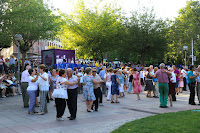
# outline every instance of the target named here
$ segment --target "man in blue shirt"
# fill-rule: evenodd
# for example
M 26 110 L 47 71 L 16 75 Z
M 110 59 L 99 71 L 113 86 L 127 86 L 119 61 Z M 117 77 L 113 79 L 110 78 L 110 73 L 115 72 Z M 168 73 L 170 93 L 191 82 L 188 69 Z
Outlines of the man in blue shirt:
M 188 78 L 188 84 L 190 92 L 189 103 L 189 104 L 194 105 L 196 105 L 195 100 L 195 87 L 196 77 L 199 76 L 198 72 L 195 76 L 194 74 L 195 73 L 193 73 L 195 69 L 193 65 L 192 66 L 191 64 L 190 69 L 187 76 Z
M 10 64 L 11 70 L 14 74 L 15 70 L 14 72 L 15 68 L 15 60 L 13 55 L 11 55 L 10 58 Z

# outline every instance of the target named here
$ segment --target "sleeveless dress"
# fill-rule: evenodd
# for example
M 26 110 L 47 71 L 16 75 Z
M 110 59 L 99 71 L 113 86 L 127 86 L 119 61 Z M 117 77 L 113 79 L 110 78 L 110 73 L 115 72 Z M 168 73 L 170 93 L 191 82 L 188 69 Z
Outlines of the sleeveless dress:
M 112 83 L 111 86 L 111 94 L 114 95 L 114 94 L 119 95 L 119 87 L 117 81 L 118 76 L 116 75 L 112 75 L 111 78 Z
M 145 87 L 145 91 L 153 91 L 155 88 L 155 86 L 153 86 L 153 79 L 154 78 L 150 77 L 149 73 L 148 73 L 145 79 L 146 86 Z
M 84 76 L 83 79 L 83 83 L 85 83 L 85 85 L 83 87 L 83 95 L 86 100 L 94 100 L 92 101 L 96 100 L 94 93 L 93 80 L 93 76 Z
M 140 77 L 140 73 L 138 72 L 135 74 L 133 74 L 134 88 L 134 93 L 138 93 L 142 92 L 142 88 L 141 84 L 138 85 Z

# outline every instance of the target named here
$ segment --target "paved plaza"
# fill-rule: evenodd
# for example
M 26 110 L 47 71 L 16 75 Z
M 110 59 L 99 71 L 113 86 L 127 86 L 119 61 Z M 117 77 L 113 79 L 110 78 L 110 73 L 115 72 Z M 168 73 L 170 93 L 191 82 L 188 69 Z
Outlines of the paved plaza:
M 23 108 L 22 100 L 22 96 L 20 95 L 14 97 L 10 97 L 0 100 L 0 133 L 108 133 L 127 122 L 138 119 L 162 113 L 170 112 L 174 112 L 193 109 L 200 109 L 199 105 L 193 106 L 188 104 L 189 91 L 177 95 L 177 101 L 173 103 L 173 107 L 164 109 L 159 107 L 159 98 L 146 98 L 146 92 L 141 93 L 141 101 L 136 101 L 136 94 L 126 94 L 126 98 L 119 98 L 120 104 L 112 104 L 104 99 L 104 106 L 100 106 L 98 112 L 88 113 L 86 110 L 86 106 L 81 93 L 78 97 L 78 106 L 77 119 L 73 121 L 68 120 L 67 118 L 69 115 L 68 109 L 67 107 L 64 116 L 65 121 L 56 121 L 56 109 L 54 106 L 54 101 L 48 102 L 48 113 L 44 115 L 31 115 L 27 114 L 28 109 Z M 37 112 L 40 108 L 36 108 Z

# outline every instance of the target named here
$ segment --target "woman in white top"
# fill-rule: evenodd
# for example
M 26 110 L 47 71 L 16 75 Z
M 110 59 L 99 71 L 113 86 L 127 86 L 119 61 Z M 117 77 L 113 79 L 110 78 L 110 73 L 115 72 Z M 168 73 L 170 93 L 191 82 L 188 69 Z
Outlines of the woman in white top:
M 55 97 L 55 101 L 57 113 L 56 119 L 61 121 L 65 120 L 62 117 L 65 111 L 66 105 L 66 99 L 68 99 L 67 89 L 67 85 L 71 85 L 70 86 L 74 85 L 78 83 L 78 81 L 72 83 L 67 81 L 69 80 L 66 79 L 66 73 L 64 69 L 61 69 L 59 72 L 59 76 L 56 82 L 56 87 L 53 89 L 61 89 L 65 90 L 60 92 L 64 92 L 63 93 L 56 96 L 52 95 Z
M 114 69 L 110 68 L 108 73 L 106 75 L 106 87 L 108 88 L 107 101 L 109 101 L 111 96 L 111 85 L 112 83 L 111 78 L 112 73 L 113 75 L 113 70 Z
M 46 99 L 49 89 L 48 75 L 45 71 L 46 67 L 44 64 L 40 64 L 42 65 L 39 65 L 39 72 L 40 74 L 38 78 L 38 82 L 40 91 L 39 96 L 40 94 L 40 113 L 39 111 L 38 115 L 42 115 L 48 112 L 47 109 L 47 101 Z
M 35 105 L 36 101 L 37 87 L 38 89 L 37 84 L 38 74 L 36 77 L 36 71 L 33 69 L 29 69 L 28 71 L 30 75 L 29 78 L 29 85 L 27 89 L 27 92 L 29 96 L 30 102 L 28 112 L 28 114 L 38 113 L 35 111 Z

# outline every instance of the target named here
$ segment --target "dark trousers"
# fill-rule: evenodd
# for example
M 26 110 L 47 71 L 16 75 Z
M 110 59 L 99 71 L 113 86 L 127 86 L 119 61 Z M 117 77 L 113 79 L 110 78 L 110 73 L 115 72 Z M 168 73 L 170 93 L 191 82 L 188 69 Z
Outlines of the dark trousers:
M 172 83 L 172 87 L 173 87 L 174 94 L 172 94 L 172 101 L 176 101 L 176 92 L 175 91 L 176 83 Z
M 184 84 L 183 90 L 186 91 L 186 84 L 187 86 L 186 82 L 186 78 L 185 77 L 183 78 Z
M 195 83 L 189 83 L 188 86 L 189 84 L 190 95 L 189 100 L 189 104 L 191 104 L 195 103 Z
M 59 98 L 55 98 L 55 101 L 57 113 L 57 118 L 58 118 L 62 117 L 65 111 L 66 105 L 66 100 L 64 99 Z
M 101 84 L 102 92 L 104 95 L 106 92 L 106 85 L 103 81 Z M 102 78 L 102 80 L 103 80 L 103 79 Z
M 69 111 L 69 112 L 71 115 L 71 117 L 75 119 L 76 118 L 77 108 L 77 97 L 78 93 L 77 88 L 73 89 L 67 89 L 68 95 L 67 103 Z
M 101 90 L 101 88 L 99 94 L 100 92 L 100 98 L 99 103 L 103 103 L 103 94 Z
M 29 97 L 27 92 L 28 82 L 22 82 L 21 84 L 22 94 L 23 102 L 25 107 L 28 107 L 29 105 L 28 101 L 29 103 Z
M 101 93 L 100 94 L 101 91 L 99 86 L 97 89 L 94 89 L 94 94 L 96 99 L 93 104 L 92 108 L 92 110 L 95 105 L 95 110 L 98 110 L 99 102 L 100 97 Z

